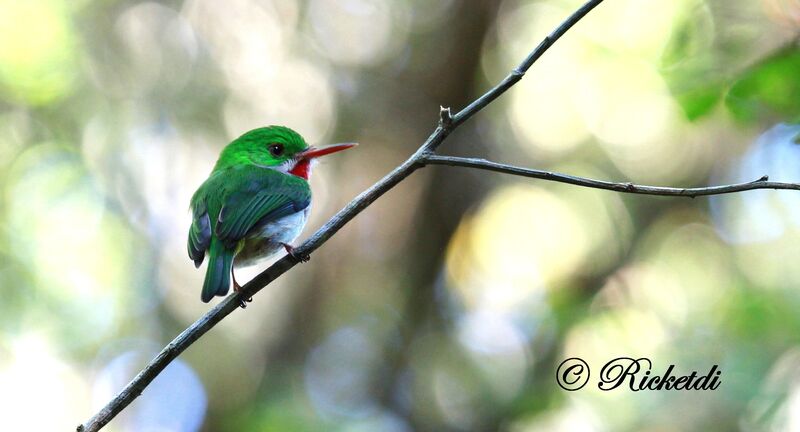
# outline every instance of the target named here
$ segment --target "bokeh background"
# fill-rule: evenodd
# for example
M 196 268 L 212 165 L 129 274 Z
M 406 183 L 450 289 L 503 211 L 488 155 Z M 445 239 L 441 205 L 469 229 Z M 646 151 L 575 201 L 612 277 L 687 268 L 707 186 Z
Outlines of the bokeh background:
M 187 350 L 106 431 L 409 431 L 800 430 L 800 192 L 761 191 L 694 200 L 623 195 L 452 167 L 428 167 L 418 172 L 366 210 L 303 264 L 263 290 L 246 310 L 236 312 Z M 305 237 L 357 194 L 406 158 L 435 127 L 439 104 L 459 109 L 509 72 L 538 41 L 581 3 L 571 0 L 363 0 L 253 1 L 0 0 L 0 411 L 3 430 L 72 430 L 106 403 L 159 349 L 210 307 L 198 300 L 203 274 L 187 258 L 188 201 L 226 143 L 250 128 L 271 124 L 290 125 L 313 143 L 356 141 L 362 146 L 324 161 L 314 172 L 314 212 Z M 672 186 L 696 186 L 756 179 L 767 173 L 775 181 L 800 181 L 800 3 L 796 0 L 607 0 L 557 43 L 515 88 L 456 132 L 441 148 L 441 153 L 472 156 L 603 179 Z M 565 357 L 580 356 L 595 366 L 620 355 L 652 358 L 657 374 L 674 362 L 681 373 L 721 365 L 723 386 L 712 392 L 599 392 L 593 385 L 570 394 L 556 386 L 555 367 Z M 262 269 L 240 272 L 243 281 Z

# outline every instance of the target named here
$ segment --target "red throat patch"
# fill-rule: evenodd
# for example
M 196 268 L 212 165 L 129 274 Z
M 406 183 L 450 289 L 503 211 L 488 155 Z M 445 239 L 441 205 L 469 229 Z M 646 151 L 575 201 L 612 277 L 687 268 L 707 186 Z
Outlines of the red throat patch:
M 291 174 L 302 178 L 308 181 L 310 173 L 310 159 L 302 159 L 296 163 L 296 165 L 288 172 Z

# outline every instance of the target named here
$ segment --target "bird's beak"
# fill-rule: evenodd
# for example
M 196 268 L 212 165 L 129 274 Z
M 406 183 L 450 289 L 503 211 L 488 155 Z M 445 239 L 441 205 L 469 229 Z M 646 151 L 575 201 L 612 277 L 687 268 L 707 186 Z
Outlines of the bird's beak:
M 318 147 L 310 147 L 299 154 L 302 159 L 312 159 L 341 151 L 357 146 L 357 143 L 342 143 L 338 144 L 334 144 Z

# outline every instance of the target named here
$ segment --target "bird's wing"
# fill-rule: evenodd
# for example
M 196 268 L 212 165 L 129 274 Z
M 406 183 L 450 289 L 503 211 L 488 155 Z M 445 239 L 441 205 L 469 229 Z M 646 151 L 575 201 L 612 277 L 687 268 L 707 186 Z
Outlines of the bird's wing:
M 301 178 L 285 174 L 269 169 L 254 167 L 249 167 L 238 172 L 233 182 L 236 187 L 226 187 L 227 192 L 224 197 L 214 230 L 215 235 L 229 247 L 233 247 L 236 243 L 247 235 L 250 230 L 256 226 L 276 220 L 303 210 L 310 204 L 311 196 L 310 188 L 307 182 Z
M 191 226 L 189 231 L 188 242 L 188 251 L 189 257 L 194 261 L 196 268 L 202 264 L 206 252 L 210 246 L 212 233 L 209 215 L 206 203 L 203 199 L 198 199 L 196 202 L 193 198 L 192 209 L 193 217 Z

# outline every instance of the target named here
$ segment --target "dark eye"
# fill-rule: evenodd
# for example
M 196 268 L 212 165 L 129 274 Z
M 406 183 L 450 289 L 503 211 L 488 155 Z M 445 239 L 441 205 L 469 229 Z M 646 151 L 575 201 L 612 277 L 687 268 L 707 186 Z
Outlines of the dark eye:
M 274 157 L 278 157 L 282 155 L 284 152 L 284 146 L 281 144 L 269 144 L 268 149 L 269 153 Z

